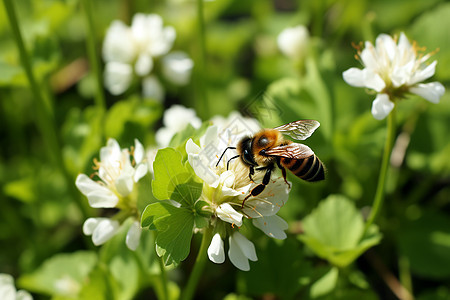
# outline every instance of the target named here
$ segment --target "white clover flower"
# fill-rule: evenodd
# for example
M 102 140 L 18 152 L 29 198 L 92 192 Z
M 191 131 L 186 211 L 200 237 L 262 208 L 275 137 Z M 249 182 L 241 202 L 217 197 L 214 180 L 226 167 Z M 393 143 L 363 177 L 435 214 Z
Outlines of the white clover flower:
M 433 103 L 438 103 L 445 91 L 444 87 L 440 82 L 420 83 L 434 75 L 437 61 L 433 61 L 430 65 L 425 62 L 430 58 L 431 54 L 424 55 L 418 52 L 418 48 L 416 44 L 411 44 L 405 35 L 401 33 L 398 43 L 391 36 L 384 34 L 380 34 L 376 40 L 375 46 L 367 40 L 365 43 L 365 48 L 358 54 L 364 67 L 363 69 L 351 68 L 343 73 L 343 78 L 348 84 L 358 87 L 366 87 L 377 92 L 377 96 L 373 102 L 372 109 L 372 113 L 375 118 L 379 120 L 383 119 L 391 112 L 394 107 L 395 101 L 405 97 L 407 93 L 412 93 L 420 96 Z
M 1 273 L 0 276 L 0 299 L 5 300 L 30 300 L 34 299 L 32 297 L 27 291 L 23 290 L 16 290 L 15 286 L 14 285 L 14 280 L 12 276 L 8 274 Z
M 257 259 L 253 244 L 237 231 L 237 227 L 241 226 L 245 218 L 252 219 L 254 225 L 269 236 L 283 240 L 286 236 L 283 231 L 287 229 L 287 223 L 275 214 L 287 201 L 290 188 L 284 181 L 283 177 L 273 178 L 259 195 L 248 198 L 243 205 L 244 199 L 263 177 L 263 172 L 258 172 L 253 176 L 254 182 L 250 181 L 248 168 L 238 159 L 227 161 L 237 153 L 230 154 L 226 153 L 218 164 L 218 159 L 227 146 L 235 146 L 242 137 L 253 134 L 249 129 L 255 124 L 254 120 L 245 126 L 245 120 L 241 119 L 235 125 L 231 124 L 220 133 L 216 125 L 210 126 L 200 140 L 199 146 L 190 139 L 186 144 L 186 151 L 188 155 L 188 160 L 196 175 L 202 179 L 204 183 L 200 199 L 208 204 L 204 209 L 210 211 L 216 217 L 212 224 L 217 228 L 225 226 L 227 233 L 230 238 L 230 249 L 228 253 L 231 262 L 241 270 L 249 270 L 248 260 L 256 261 Z M 221 264 L 224 260 L 223 241 L 217 232 L 208 249 L 209 260 Z
M 155 59 L 162 58 L 162 72 L 166 79 L 177 85 L 186 85 L 189 81 L 194 62 L 183 52 L 177 52 L 169 53 L 177 36 L 174 28 L 170 26 L 164 26 L 162 18 L 156 14 L 145 14 L 139 13 L 134 16 L 130 27 L 118 20 L 112 22 L 106 33 L 102 51 L 105 64 L 105 87 L 114 95 L 118 95 L 124 93 L 129 87 L 135 75 L 143 78 L 142 87 L 144 96 L 153 98 L 161 101 L 164 97 L 165 92 L 163 87 L 158 78 L 152 75 L 155 65 Z
M 201 124 L 201 120 L 196 115 L 195 110 L 185 107 L 181 105 L 173 105 L 168 109 L 164 112 L 163 121 L 163 127 L 157 130 L 155 138 L 157 143 L 160 148 L 163 148 L 168 146 L 173 136 L 178 132 L 182 130 L 190 123 L 194 128 L 200 128 Z
M 277 39 L 277 43 L 280 50 L 283 54 L 292 59 L 300 59 L 305 56 L 305 52 L 306 53 L 309 46 L 309 39 L 310 39 L 308 30 L 304 25 L 299 25 L 295 27 L 290 27 L 285 29 L 278 35 Z
M 129 149 L 121 149 L 117 141 L 113 139 L 109 139 L 106 146 L 100 149 L 100 161 L 96 161 L 97 175 L 100 179 L 96 182 L 84 174 L 78 175 L 75 183 L 77 187 L 88 199 L 90 206 L 94 208 L 117 208 L 123 210 L 127 210 L 127 215 L 137 220 L 140 218 L 136 214 L 136 199 L 130 196 L 136 183 L 148 173 L 149 167 L 145 150 L 142 144 L 136 139 L 132 152 L 133 156 L 133 161 L 131 161 Z M 121 224 L 118 220 L 106 218 L 88 218 L 83 225 L 83 232 L 85 235 L 92 236 L 93 243 L 97 246 L 103 244 L 116 234 L 119 229 Z M 136 228 L 134 222 L 128 231 L 126 243 L 130 249 L 135 250 L 139 244 L 140 232 L 140 228 Z

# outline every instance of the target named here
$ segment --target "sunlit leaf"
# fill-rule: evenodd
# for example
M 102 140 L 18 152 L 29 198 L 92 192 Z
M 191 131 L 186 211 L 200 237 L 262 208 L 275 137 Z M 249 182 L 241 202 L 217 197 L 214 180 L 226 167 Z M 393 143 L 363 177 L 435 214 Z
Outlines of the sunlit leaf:
M 180 153 L 171 148 L 166 148 L 158 151 L 153 166 L 155 179 L 152 182 L 152 189 L 155 197 L 160 200 L 174 200 L 184 205 L 189 206 L 193 205 L 195 201 L 199 198 L 201 191 L 201 184 L 193 181 L 194 177 L 192 173 L 185 166 L 182 162 L 182 157 Z
M 80 251 L 68 254 L 58 254 L 44 262 L 37 270 L 30 274 L 26 274 L 19 278 L 20 285 L 27 290 L 42 293 L 49 295 L 73 296 L 77 296 L 81 290 L 88 275 L 95 266 L 97 262 L 97 256 L 94 252 L 86 251 Z
M 352 202 L 343 196 L 337 195 L 332 195 L 319 204 L 319 207 L 306 217 L 303 221 L 304 234 L 298 237 L 309 246 L 318 256 L 328 260 L 331 263 L 337 266 L 342 267 L 346 266 L 352 262 L 368 249 L 379 242 L 381 238 L 377 228 L 373 224 L 364 237 L 364 222 L 362 217 Z
M 193 212 L 185 208 L 180 207 L 180 208 L 164 202 L 159 202 L 148 205 L 142 215 L 142 220 L 141 222 L 143 227 L 154 226 L 158 232 L 156 240 L 157 252 L 159 256 L 163 257 L 164 261 L 166 265 L 177 264 L 188 256 L 190 249 L 190 244 L 193 232 L 194 222 L 194 216 Z
M 332 267 L 329 271 L 324 274 L 324 275 L 311 285 L 310 292 L 310 296 L 314 299 L 329 293 L 335 289 L 337 282 L 339 272 L 338 268 L 334 267 Z

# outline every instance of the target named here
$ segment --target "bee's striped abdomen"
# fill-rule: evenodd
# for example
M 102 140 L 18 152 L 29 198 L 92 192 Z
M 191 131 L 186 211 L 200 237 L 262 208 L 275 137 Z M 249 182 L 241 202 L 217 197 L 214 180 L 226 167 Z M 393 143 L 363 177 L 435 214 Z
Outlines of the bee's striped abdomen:
M 311 182 L 323 180 L 325 177 L 325 173 L 323 165 L 316 155 L 312 155 L 303 159 L 294 159 L 282 157 L 280 161 L 281 165 L 286 168 L 290 170 L 293 174 L 302 179 Z

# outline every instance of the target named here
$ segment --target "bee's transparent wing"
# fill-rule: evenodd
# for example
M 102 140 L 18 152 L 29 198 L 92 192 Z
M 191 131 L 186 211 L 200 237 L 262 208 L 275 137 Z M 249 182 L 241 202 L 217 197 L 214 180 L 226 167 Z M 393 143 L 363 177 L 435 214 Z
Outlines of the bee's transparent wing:
M 295 143 L 291 143 L 289 144 L 275 147 L 265 150 L 265 155 L 274 156 L 278 156 L 295 159 L 303 159 L 308 157 L 314 154 L 314 152 L 307 146 L 303 144 Z
M 293 122 L 274 128 L 274 129 L 279 131 L 286 135 L 287 135 L 294 139 L 299 140 L 304 140 L 311 136 L 314 131 L 320 126 L 319 122 L 315 120 L 300 120 L 298 121 Z

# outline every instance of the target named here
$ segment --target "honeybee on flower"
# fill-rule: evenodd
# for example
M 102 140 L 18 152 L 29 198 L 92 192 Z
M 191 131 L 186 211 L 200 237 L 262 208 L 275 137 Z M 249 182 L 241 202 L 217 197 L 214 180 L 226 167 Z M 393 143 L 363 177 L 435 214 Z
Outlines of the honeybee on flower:
M 209 127 L 198 145 L 191 140 L 187 141 L 186 148 L 189 162 L 197 176 L 204 181 L 200 200 L 208 204 L 203 209 L 212 213 L 211 224 L 214 228 L 214 236 L 208 249 L 208 255 L 211 261 L 218 263 L 223 263 L 225 259 L 224 244 L 223 240 L 228 237 L 229 241 L 229 247 L 228 256 L 233 264 L 241 270 L 250 270 L 249 260 L 256 261 L 257 257 L 253 243 L 239 232 L 239 227 L 243 225 L 244 219 L 251 219 L 254 226 L 260 229 L 269 236 L 279 239 L 286 238 L 287 223 L 280 217 L 276 215 L 280 208 L 287 202 L 290 189 L 282 177 L 273 178 L 260 194 L 245 201 L 246 205 L 242 206 L 243 200 L 257 184 L 251 181 L 248 175 L 248 167 L 238 160 L 231 161 L 227 166 L 227 158 L 218 162 L 218 154 L 222 153 L 225 148 L 236 143 L 245 136 L 257 131 L 254 120 L 250 120 L 235 116 L 232 122 L 218 122 L 222 124 L 230 124 L 225 128 L 220 128 L 216 125 Z M 257 181 L 262 179 L 262 174 L 255 174 L 253 179 Z

